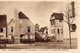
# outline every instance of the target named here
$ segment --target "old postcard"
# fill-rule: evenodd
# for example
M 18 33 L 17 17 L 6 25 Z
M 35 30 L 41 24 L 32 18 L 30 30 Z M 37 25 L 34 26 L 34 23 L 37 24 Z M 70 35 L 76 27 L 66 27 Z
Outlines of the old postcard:
M 78 43 L 79 33 L 79 26 L 80 26 L 79 24 L 80 20 L 79 22 L 80 14 L 80 2 L 76 1 L 0 1 L 0 50 L 4 51 L 8 50 L 7 51 L 36 51 L 36 50 L 41 51 L 78 51 L 79 47 L 78 48 L 79 41 Z

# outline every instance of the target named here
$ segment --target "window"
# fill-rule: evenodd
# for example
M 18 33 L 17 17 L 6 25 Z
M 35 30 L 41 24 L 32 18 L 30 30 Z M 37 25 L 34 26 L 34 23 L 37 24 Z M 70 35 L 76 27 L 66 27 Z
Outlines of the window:
M 60 33 L 58 28 L 58 35 Z
M 53 20 L 53 25 L 55 25 L 55 20 Z
M 46 31 L 46 34 L 48 34 L 48 31 Z
M 11 32 L 13 32 L 13 27 L 11 27 Z
M 59 20 L 59 22 L 62 22 L 62 20 Z
M 30 27 L 28 27 L 27 32 L 30 32 Z
M 3 32 L 3 28 L 0 28 L 0 32 Z
M 55 20 L 51 20 L 51 25 L 55 25 Z
M 52 19 L 51 21 L 51 26 L 52 24 Z
M 61 29 L 61 34 L 63 34 L 63 29 Z

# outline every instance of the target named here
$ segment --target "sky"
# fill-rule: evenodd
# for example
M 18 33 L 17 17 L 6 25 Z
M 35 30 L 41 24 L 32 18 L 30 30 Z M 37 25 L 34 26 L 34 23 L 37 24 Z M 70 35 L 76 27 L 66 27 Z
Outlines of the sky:
M 67 2 L 62 2 L 60 1 L 56 2 L 58 1 L 51 2 L 47 1 L 49 2 L 45 1 L 35 1 L 37 2 L 29 1 L 25 1 L 27 2 L 22 1 L 18 1 L 14 2 L 16 1 L 10 2 L 11 1 L 7 2 L 9 1 L 2 2 L 4 1 L 0 1 L 0 14 L 7 14 L 7 16 L 8 20 L 7 18 L 8 22 L 13 18 L 14 18 L 14 9 L 18 9 L 18 11 L 22 11 L 33 23 L 33 24 L 37 24 L 36 23 L 40 25 L 40 27 L 43 27 L 48 26 L 49 28 L 50 24 L 50 17 L 52 14 L 53 13 L 58 12 L 56 13 L 60 12 L 61 13 L 66 11 L 66 8 Z M 64 25 L 64 27 L 67 27 L 65 30 L 65 34 L 67 30 L 66 29 L 69 27 L 66 25 Z M 76 9 L 79 10 L 79 9 L 76 5 Z M 77 23 L 76 20 L 75 21 L 74 19 L 75 23 Z M 79 5 L 80 5 L 80 4 L 76 4 Z M 68 35 L 67 33 L 66 35 Z M 79 13 L 78 12 L 78 14 L 79 14 Z
M 13 14 L 14 13 L 8 12 L 9 11 L 15 8 L 17 8 L 18 9 L 18 11 L 22 11 L 26 16 L 29 17 L 31 21 L 35 24 L 38 23 L 41 27 L 44 27 L 44 26 L 49 26 L 49 20 L 52 13 L 54 12 L 58 12 L 63 10 L 63 5 L 64 3 L 63 2 L 0 2 L 0 8 L 2 10 L 2 12 L 4 11 L 5 13 L 8 12 L 10 14 L 10 13 Z M 13 17 L 8 17 L 9 19 Z M 4 10 L 4 9 L 6 9 Z

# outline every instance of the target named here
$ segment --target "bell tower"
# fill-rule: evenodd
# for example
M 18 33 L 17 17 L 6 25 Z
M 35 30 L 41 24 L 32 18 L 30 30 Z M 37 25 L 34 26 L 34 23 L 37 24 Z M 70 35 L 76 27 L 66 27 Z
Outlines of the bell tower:
M 39 26 L 36 22 L 35 28 L 35 32 L 38 32 L 39 30 Z

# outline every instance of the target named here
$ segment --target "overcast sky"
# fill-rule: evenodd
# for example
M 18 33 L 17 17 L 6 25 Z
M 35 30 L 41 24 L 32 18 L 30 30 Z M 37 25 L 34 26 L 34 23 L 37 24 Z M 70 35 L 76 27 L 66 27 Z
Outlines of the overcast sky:
M 29 2 L 21 2 L 23 1 L 19 2 L 21 1 L 16 2 L 18 1 L 14 2 L 1 2 L 0 0 L 0 14 L 6 14 L 8 19 L 8 23 L 13 17 L 14 19 L 14 10 L 15 8 L 19 10 L 17 11 L 22 11 L 33 23 L 34 24 L 38 23 L 40 26 L 40 27 L 49 26 L 50 26 L 50 20 L 49 22 L 51 14 L 57 12 L 57 13 L 60 12 L 64 12 L 65 11 L 67 2 L 58 2 L 60 1 L 56 2 L 58 1 L 52 2 L 45 2 L 47 1 L 43 2 L 45 1 L 39 2 L 41 1 L 37 2 L 39 1 L 33 2 L 29 1 L 31 2 L 27 1 Z M 75 7 L 77 10 L 78 11 L 80 7 Z M 67 31 L 69 31 L 65 29 L 65 33 Z M 67 26 L 65 25 L 64 25 L 65 27 Z M 80 5 L 79 3 L 78 5 Z M 75 21 L 77 20 L 73 20 Z M 78 14 L 79 14 L 79 13 L 78 12 Z M 78 22 L 76 22 L 76 23 L 77 23 Z
M 0 2 L 0 9 L 2 13 L 4 12 L 2 11 L 6 12 L 4 14 L 7 13 L 9 13 L 10 16 L 8 17 L 9 19 L 12 18 L 13 14 L 11 11 L 12 10 L 13 11 L 15 11 L 11 9 L 17 8 L 19 10 L 17 11 L 22 11 L 26 16 L 30 18 L 30 19 L 34 24 L 38 23 L 41 27 L 44 26 L 48 26 L 49 25 L 49 21 L 50 17 L 53 12 L 61 12 L 63 10 L 64 6 L 64 2 Z

